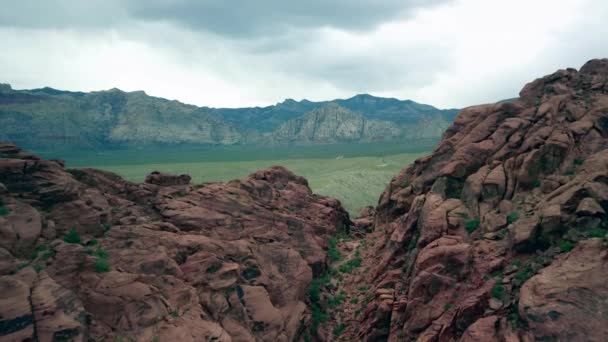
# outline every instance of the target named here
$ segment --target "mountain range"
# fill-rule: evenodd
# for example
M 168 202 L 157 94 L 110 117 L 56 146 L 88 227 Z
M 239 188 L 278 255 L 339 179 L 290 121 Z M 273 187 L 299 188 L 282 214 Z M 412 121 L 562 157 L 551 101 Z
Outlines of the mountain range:
M 142 91 L 126 92 L 114 88 L 106 91 L 80 92 L 64 91 L 46 87 L 28 90 L 14 90 L 9 84 L 0 84 L 0 139 L 10 141 L 31 149 L 77 145 L 83 148 L 103 148 L 121 146 L 160 144 L 209 144 L 213 145 L 264 144 L 325 144 L 351 142 L 396 141 L 420 138 L 438 138 L 454 119 L 458 110 L 454 109 L 441 110 L 429 105 L 421 104 L 412 101 L 361 94 L 348 99 L 316 102 L 305 100 L 297 101 L 289 99 L 268 107 L 226 108 L 199 107 L 175 101 L 151 96 Z

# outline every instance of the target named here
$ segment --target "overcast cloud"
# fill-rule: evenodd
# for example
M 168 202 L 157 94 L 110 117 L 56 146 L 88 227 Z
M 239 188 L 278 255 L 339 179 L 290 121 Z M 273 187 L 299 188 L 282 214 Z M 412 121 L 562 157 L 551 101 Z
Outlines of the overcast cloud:
M 89 91 L 116 87 L 126 90 L 145 90 L 148 94 L 200 105 L 230 107 L 273 104 L 287 98 L 319 100 L 348 97 L 361 93 L 409 99 L 442 107 L 460 107 L 514 97 L 525 83 L 560 68 L 578 67 L 591 58 L 608 57 L 608 3 L 604 0 L 441 0 L 427 1 L 367 0 L 310 1 L 252 0 L 231 1 L 225 0 L 45 0 L 0 0 L 0 40 L 3 46 L 0 52 L 0 82 L 6 82 L 19 89 L 49 86 L 60 89 Z

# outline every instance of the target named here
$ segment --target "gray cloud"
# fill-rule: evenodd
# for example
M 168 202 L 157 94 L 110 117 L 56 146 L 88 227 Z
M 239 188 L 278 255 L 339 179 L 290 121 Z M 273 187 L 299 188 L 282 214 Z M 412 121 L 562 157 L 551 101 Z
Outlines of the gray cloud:
M 347 30 L 368 30 L 380 24 L 408 14 L 416 8 L 426 8 L 453 0 L 336 0 L 332 1 L 320 0 L 295 1 L 275 0 L 239 0 L 235 1 L 219 0 L 89 0 L 85 1 L 79 0 L 0 0 L 3 10 L 0 14 L 0 26 L 40 28 L 75 28 L 98 27 L 108 28 L 133 21 L 172 22 L 195 31 L 204 31 L 235 38 L 246 38 L 282 35 L 286 30 L 325 27 L 332 27 Z
M 313 28 L 326 26 L 349 30 L 368 30 L 379 24 L 407 14 L 415 8 L 432 6 L 448 0 L 376 0 L 372 1 L 352 0 L 336 0 L 332 1 L 322 0 L 291 1 L 279 0 L 245 0 L 237 1 L 215 0 L 152 0 L 150 1 L 131 1 L 127 3 L 128 11 L 136 18 L 147 20 L 170 20 L 196 30 L 206 30 L 221 35 L 243 37 L 276 35 L 292 28 Z

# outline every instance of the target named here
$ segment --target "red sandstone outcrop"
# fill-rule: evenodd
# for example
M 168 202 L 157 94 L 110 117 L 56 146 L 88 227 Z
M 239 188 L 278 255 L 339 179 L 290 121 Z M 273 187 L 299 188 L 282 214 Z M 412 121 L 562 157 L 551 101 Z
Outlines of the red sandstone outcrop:
M 387 300 L 377 296 L 355 315 L 359 329 L 347 329 L 345 339 L 372 341 L 521 341 L 544 340 L 569 341 L 608 341 L 608 294 L 606 245 L 608 201 L 608 60 L 591 60 L 578 71 L 573 69 L 562 70 L 526 85 L 517 100 L 467 108 L 461 111 L 433 153 L 416 161 L 395 177 L 380 198 L 374 219 L 374 229 L 384 237 L 378 248 L 364 257 L 377 260 L 367 264 L 371 269 L 362 281 L 371 284 L 372 291 L 391 293 Z M 336 319 L 342 322 L 350 319 L 347 315 Z
M 190 177 L 153 173 L 141 184 L 128 182 L 109 172 L 87 169 L 66 170 L 61 162 L 41 160 L 8 144 L 0 145 L 0 341 L 84 341 L 97 340 L 176 341 L 246 341 L 261 340 L 290 341 L 299 339 L 309 321 L 306 293 L 313 276 L 325 271 L 327 239 L 341 230 L 348 230 L 351 224 L 347 214 L 338 201 L 313 194 L 304 179 L 279 166 L 257 172 L 246 178 L 228 183 L 190 184 Z

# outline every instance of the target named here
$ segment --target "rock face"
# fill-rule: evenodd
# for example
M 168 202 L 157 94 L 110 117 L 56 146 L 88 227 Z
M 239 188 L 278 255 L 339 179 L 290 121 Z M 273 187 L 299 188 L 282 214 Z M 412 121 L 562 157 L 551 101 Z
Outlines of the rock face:
M 448 121 L 439 119 L 429 120 L 422 120 L 414 124 L 400 125 L 390 121 L 367 119 L 361 114 L 349 110 L 334 103 L 330 103 L 309 113 L 297 118 L 287 121 L 268 137 L 268 143 L 281 144 L 322 144 L 356 142 L 389 141 L 399 140 L 404 137 L 415 138 L 430 138 L 440 136 L 448 125 Z M 426 121 L 433 121 L 432 125 Z
M 310 320 L 310 310 L 306 303 L 306 292 L 314 276 L 325 271 L 327 239 L 339 231 L 348 231 L 351 223 L 346 212 L 337 200 L 312 194 L 305 179 L 279 166 L 257 172 L 245 179 L 228 183 L 190 184 L 190 178 L 153 172 L 143 184 L 130 183 L 111 173 L 89 169 L 66 170 L 60 161 L 40 160 L 12 145 L 0 144 L 0 341 L 83 341 L 122 340 L 149 341 L 243 341 L 265 340 L 290 341 L 300 339 Z
M 574 69 L 560 70 L 525 86 L 516 100 L 467 108 L 461 111 L 433 153 L 416 161 L 397 175 L 381 196 L 373 218 L 373 236 L 382 240 L 363 259 L 369 271 L 352 278 L 366 284 L 374 295 L 356 313 L 337 313 L 330 326 L 355 320 L 355 327 L 345 328 L 343 335 L 346 340 L 387 341 L 604 341 L 608 340 L 608 287 L 605 276 L 607 268 L 608 198 L 608 60 L 591 60 L 578 71 Z
M 199 107 L 150 96 L 141 91 L 126 92 L 116 89 L 86 93 L 62 91 L 50 88 L 27 90 L 14 90 L 8 85 L 0 85 L 0 139 L 14 142 L 25 148 L 45 150 L 50 146 L 71 151 L 104 149 L 123 146 L 149 146 L 183 144 L 222 145 L 283 143 L 298 144 L 376 141 L 379 137 L 383 140 L 399 140 L 417 138 L 438 138 L 455 116 L 456 110 L 440 110 L 431 106 L 408 101 L 359 95 L 349 99 L 319 102 L 286 100 L 273 106 L 248 108 L 217 108 Z M 333 111 L 328 111 L 326 119 L 312 113 L 327 105 L 353 111 L 352 115 L 340 115 L 343 125 L 332 123 Z M 302 121 L 309 121 L 311 116 L 319 118 L 313 131 L 324 133 L 308 136 L 310 128 L 298 134 L 293 130 Z M 363 132 L 351 132 L 349 128 L 356 128 Z

